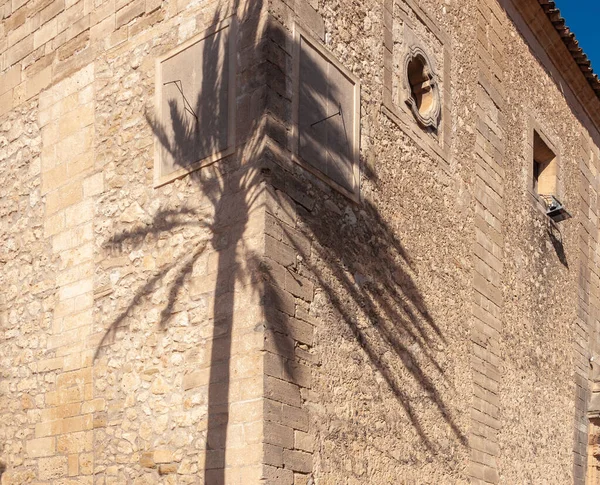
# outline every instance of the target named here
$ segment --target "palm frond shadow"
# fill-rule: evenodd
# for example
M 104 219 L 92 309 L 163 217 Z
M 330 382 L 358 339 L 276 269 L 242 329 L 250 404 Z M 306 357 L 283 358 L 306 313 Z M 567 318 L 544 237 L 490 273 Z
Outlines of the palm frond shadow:
M 138 247 L 150 236 L 155 237 L 186 227 L 210 235 L 188 250 L 184 258 L 167 264 L 142 284 L 105 331 L 97 348 L 95 356 L 115 339 L 118 329 L 127 325 L 127 317 L 158 287 L 167 285 L 167 301 L 160 313 L 160 328 L 166 329 L 181 290 L 192 275 L 195 263 L 210 249 L 217 253 L 212 342 L 219 341 L 218 352 L 213 348 L 210 361 L 204 479 L 206 484 L 219 485 L 225 481 L 225 449 L 229 419 L 228 398 L 230 383 L 229 363 L 231 352 L 236 283 L 250 287 L 265 309 L 279 307 L 281 302 L 276 280 L 263 256 L 244 249 L 244 236 L 251 212 L 263 203 L 263 197 L 270 187 L 285 187 L 295 176 L 280 167 L 276 169 L 283 180 L 271 180 L 270 169 L 260 169 L 264 153 L 263 120 L 255 119 L 247 129 L 248 137 L 238 141 L 237 154 L 187 175 L 190 184 L 195 185 L 211 204 L 211 218 L 191 207 L 158 210 L 149 223 L 123 230 L 112 236 L 104 245 L 106 252 L 120 252 L 124 245 Z M 411 350 L 414 343 L 440 378 L 446 379 L 444 369 L 438 364 L 429 348 L 435 343 L 447 344 L 442 330 L 433 319 L 422 296 L 409 273 L 412 263 L 394 232 L 375 207 L 365 201 L 359 229 L 340 229 L 340 223 L 307 210 L 301 211 L 300 224 L 307 237 L 314 241 L 313 255 L 307 254 L 301 245 L 293 248 L 303 259 L 303 267 L 324 293 L 374 367 L 381 374 L 403 408 L 424 444 L 430 449 L 436 448 L 421 426 L 421 420 L 403 386 L 402 378 L 381 357 L 383 348 L 397 357 L 425 395 L 429 395 L 437 410 L 463 445 L 467 441 L 447 407 L 430 371 L 423 369 Z M 211 138 L 216 120 L 200 120 L 193 130 L 189 128 L 188 113 L 171 101 L 169 106 L 173 127 L 172 137 L 154 116 L 147 114 L 146 119 L 156 138 L 178 163 L 187 156 L 185 147 L 194 146 L 207 152 L 219 142 Z M 262 9 L 262 1 L 247 3 L 247 10 L 238 14 L 241 36 L 247 37 Z M 195 104 L 197 112 L 219 113 L 218 97 L 202 97 L 202 91 Z M 279 37 L 279 32 L 255 33 L 252 41 L 244 40 L 248 45 L 271 42 L 270 37 Z M 360 286 L 347 267 L 360 267 L 367 281 Z M 219 46 L 205 42 L 205 63 Z M 284 369 L 294 379 L 293 359 L 286 359 Z M 286 328 L 274 326 L 266 331 L 286 333 Z M 214 22 L 221 20 L 222 11 L 216 11 Z M 167 273 L 176 275 L 171 281 L 164 280 Z M 205 64 L 203 70 L 215 69 L 211 64 Z M 239 261 L 240 247 L 246 259 Z M 213 92 L 215 86 L 207 86 L 207 91 Z
M 345 224 L 336 213 L 328 213 L 320 208 L 308 210 L 300 205 L 302 233 L 313 242 L 311 255 L 300 244 L 293 247 L 300 255 L 307 273 L 314 276 L 333 308 L 336 318 L 341 319 L 399 401 L 425 446 L 432 451 L 436 448 L 428 438 L 409 396 L 403 389 L 402 376 L 382 357 L 387 353 L 392 353 L 429 399 L 460 442 L 466 446 L 467 438 L 456 422 L 435 383 L 436 379 L 441 379 L 450 387 L 445 371 L 429 349 L 447 345 L 446 338 L 430 313 L 423 297 L 411 276 L 412 262 L 390 226 L 375 207 L 367 201 L 363 201 L 359 217 L 354 225 Z M 282 223 L 283 240 L 295 241 L 295 235 Z M 275 186 L 283 189 L 289 181 L 280 179 L 272 181 Z M 425 363 L 434 370 L 426 370 Z

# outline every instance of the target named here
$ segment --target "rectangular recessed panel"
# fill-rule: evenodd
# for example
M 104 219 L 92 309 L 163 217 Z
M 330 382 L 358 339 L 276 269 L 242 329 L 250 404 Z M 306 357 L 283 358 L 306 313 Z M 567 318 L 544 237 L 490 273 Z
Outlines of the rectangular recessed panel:
M 328 92 L 327 77 L 328 62 L 313 47 L 302 38 L 300 52 L 298 125 L 299 129 L 299 154 L 306 162 L 325 173 L 327 160 L 326 151 L 327 121 L 322 121 L 327 115 L 327 96 Z
M 228 26 L 202 39 L 163 61 L 160 66 L 162 73 L 162 85 L 156 88 L 162 90 L 159 109 L 161 127 L 164 131 L 164 137 L 162 141 L 161 174 L 165 175 L 178 169 L 187 167 L 227 148 L 228 144 L 229 86 L 229 45 L 228 38 L 232 31 Z
M 309 41 L 304 35 L 299 35 L 297 78 L 298 85 L 297 98 L 297 109 L 298 157 L 304 165 L 317 170 L 317 174 L 327 181 L 331 181 L 351 194 L 356 194 L 358 183 L 356 179 L 358 156 L 357 143 L 358 103 L 359 89 L 357 80 L 322 47 L 316 42 Z
M 327 125 L 328 153 L 327 173 L 333 180 L 348 190 L 352 191 L 354 186 L 353 156 L 354 138 L 354 84 L 334 66 L 330 66 L 328 79 L 329 83 L 328 110 L 329 114 L 338 113 L 330 119 Z

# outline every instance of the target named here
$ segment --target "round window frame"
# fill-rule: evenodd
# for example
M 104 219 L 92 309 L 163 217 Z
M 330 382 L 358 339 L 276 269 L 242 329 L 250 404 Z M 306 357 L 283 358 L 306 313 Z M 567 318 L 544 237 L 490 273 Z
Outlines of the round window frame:
M 421 46 L 416 45 L 410 47 L 407 51 L 404 57 L 403 70 L 403 84 L 405 95 L 405 101 L 417 121 L 422 127 L 435 129 L 439 126 L 441 109 L 441 104 L 438 81 L 437 75 L 432 61 L 426 52 Z M 409 77 L 409 64 L 416 60 L 422 63 L 425 76 L 429 79 L 431 88 L 432 102 L 430 107 L 423 113 L 419 110 L 418 103 L 414 96 Z

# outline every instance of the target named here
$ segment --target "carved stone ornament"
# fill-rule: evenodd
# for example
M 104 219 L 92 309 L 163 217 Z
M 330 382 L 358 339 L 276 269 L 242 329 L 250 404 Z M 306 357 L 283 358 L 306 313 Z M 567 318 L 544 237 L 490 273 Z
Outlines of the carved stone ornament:
M 406 103 L 410 108 L 417 121 L 422 127 L 429 128 L 437 128 L 440 120 L 441 106 L 439 88 L 436 73 L 431 60 L 422 47 L 415 45 L 410 47 L 404 57 L 403 70 L 403 91 Z

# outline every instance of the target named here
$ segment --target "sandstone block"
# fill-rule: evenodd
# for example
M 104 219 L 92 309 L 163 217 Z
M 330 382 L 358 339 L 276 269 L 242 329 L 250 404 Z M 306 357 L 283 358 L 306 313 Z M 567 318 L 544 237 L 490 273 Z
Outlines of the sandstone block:
M 102 172 L 99 172 L 86 178 L 83 182 L 83 194 L 85 198 L 90 197 L 101 194 L 104 190 L 104 176 Z
M 293 318 L 287 318 L 285 321 L 285 326 L 284 331 L 291 337 L 298 342 L 312 346 L 314 339 L 314 331 L 313 327 L 309 324 L 300 320 Z
M 165 475 L 169 474 L 176 473 L 178 465 L 174 463 L 171 463 L 167 464 L 163 464 L 159 465 L 158 470 L 160 475 Z
M 168 463 L 172 461 L 173 461 L 173 453 L 171 450 L 165 449 L 157 449 L 159 450 L 155 450 L 153 454 L 153 458 L 154 462 L 159 464 L 164 463 Z
M 293 296 L 288 292 L 279 288 L 269 285 L 264 285 L 264 293 L 262 301 L 265 307 L 279 310 L 289 315 L 294 315 L 295 311 L 295 301 Z
M 12 109 L 13 103 L 13 92 L 12 90 L 8 90 L 8 91 L 1 95 L 0 96 L 0 116 L 4 115 L 6 113 Z
M 264 357 L 264 371 L 266 375 L 274 377 L 280 379 L 284 379 L 287 373 L 287 359 L 285 359 L 281 356 L 270 352 L 265 352 Z
M 488 465 L 483 464 L 474 462 L 471 462 L 469 466 L 469 473 L 472 477 L 483 481 L 489 483 L 498 483 L 498 474 L 496 469 Z
M 296 429 L 304 431 L 308 431 L 309 423 L 307 410 L 283 404 L 282 407 L 281 424 L 292 427 Z
M 40 21 L 41 25 L 47 24 L 49 20 L 54 18 L 54 17 L 64 10 L 65 6 L 65 0 L 55 0 L 50 3 L 47 7 L 40 11 Z
M 80 473 L 83 475 L 89 475 L 93 474 L 94 470 L 94 454 L 90 452 L 91 453 L 81 453 L 79 456 L 79 461 Z
M 294 350 L 295 346 L 295 342 L 293 338 L 286 336 L 274 331 L 270 330 L 265 335 L 265 350 L 288 359 L 293 359 L 295 356 Z
M 83 402 L 81 412 L 84 414 L 102 411 L 104 411 L 106 407 L 106 403 L 104 398 L 97 398 L 93 400 Z
M 17 86 L 13 90 L 13 96 L 12 100 L 13 104 L 13 108 L 18 106 L 22 103 L 26 101 L 27 97 L 26 94 L 26 88 L 27 82 L 23 81 Z
M 26 21 L 16 28 L 8 31 L 7 42 L 8 40 L 8 45 L 13 45 L 28 35 L 31 34 L 32 30 L 33 22 L 29 21 L 29 22 Z
M 62 419 L 66 417 L 71 417 L 79 414 L 81 406 L 80 403 L 76 402 L 74 403 L 62 404 L 58 406 L 45 409 L 41 410 L 41 417 L 42 421 L 47 421 L 58 420 Z
M 262 355 L 258 352 L 254 352 L 250 351 L 245 353 L 241 352 L 232 355 L 230 361 L 230 369 L 232 382 L 237 380 L 251 378 L 262 373 L 261 365 L 263 360 Z
M 230 413 L 229 418 L 231 423 L 241 423 L 259 420 L 262 416 L 262 399 L 257 399 L 253 401 L 230 403 Z
M 156 468 L 156 463 L 154 460 L 154 452 L 143 452 L 140 457 L 140 464 L 142 467 L 151 468 Z
M 145 0 L 137 0 L 122 8 L 116 12 L 116 28 L 118 29 L 122 26 L 128 23 L 132 20 L 144 14 L 145 12 Z
M 56 456 L 58 457 L 41 458 L 38 463 L 38 475 L 41 480 L 50 480 L 62 477 L 67 475 L 68 466 L 67 465 L 67 457 L 61 456 Z
M 90 307 L 93 302 L 93 298 L 91 294 L 86 294 L 77 297 L 58 302 L 55 307 L 55 317 L 61 317 L 81 311 Z M 87 245 L 84 249 L 85 254 L 87 254 L 87 248 L 91 247 Z M 78 254 L 78 251 L 73 250 L 73 253 Z M 67 257 L 67 262 L 70 262 Z M 79 261 L 79 258 L 75 259 Z
M 278 446 L 286 448 L 294 448 L 294 430 L 290 427 L 286 426 L 270 421 L 266 421 L 264 425 L 264 437 L 265 443 L 269 443 Z
M 98 22 L 94 22 L 93 18 L 94 14 L 92 14 L 92 22 L 90 30 L 90 38 L 92 42 L 102 41 L 109 37 L 115 29 L 115 17 L 111 15 L 105 18 Z
M 310 433 L 306 433 L 302 431 L 296 430 L 294 432 L 294 446 L 296 449 L 310 453 L 312 453 L 314 449 L 314 438 Z
M 264 454 L 262 460 L 264 464 L 270 465 L 278 467 L 283 467 L 283 449 L 282 447 L 264 443 Z
M 149 28 L 153 25 L 163 20 L 165 16 L 164 10 L 158 10 L 158 6 L 152 13 L 149 13 L 151 8 L 154 7 L 149 3 L 159 4 L 162 2 L 159 0 L 146 0 L 146 15 L 144 18 L 140 19 L 128 27 L 129 31 L 129 37 L 131 38 L 139 33 L 144 31 Z
M 42 129 L 42 144 L 47 147 L 52 145 L 59 141 L 59 135 L 58 124 L 54 123 L 50 124 L 45 124 Z M 42 116 L 40 116 L 41 121 Z
M 92 200 L 87 199 L 80 202 L 74 205 L 69 206 L 65 210 L 65 221 L 67 227 L 72 227 L 77 226 L 84 223 L 92 220 L 94 213 L 94 205 Z
M 62 433 L 63 425 L 63 420 L 58 420 L 54 421 L 47 422 L 35 424 L 35 436 L 39 438 L 40 437 L 45 437 L 55 435 Z
M 68 26 L 65 32 L 65 38 L 68 42 L 71 38 L 72 39 L 90 28 L 90 15 L 84 12 L 84 16 L 79 19 Z M 86 32 L 86 42 L 89 38 L 89 32 Z
M 283 450 L 283 458 L 285 467 L 293 470 L 297 472 L 306 473 L 310 473 L 312 470 L 312 454 L 301 451 L 293 450 L 289 450 L 285 449 L 287 450 Z
M 265 376 L 265 396 L 273 400 L 299 407 L 301 404 L 301 400 L 300 391 L 297 385 L 286 381 L 269 376 Z
M 81 201 L 83 196 L 82 184 L 81 181 L 74 181 L 68 183 L 59 189 L 48 194 L 46 201 L 46 211 L 48 215 L 54 214 L 57 211 Z
M 78 475 L 79 473 L 79 459 L 77 454 L 73 454 L 68 456 L 68 475 L 74 477 Z
M 125 26 L 117 29 L 106 39 L 105 44 L 105 48 L 109 49 L 127 40 L 128 36 L 128 28 Z
M 89 430 L 93 428 L 93 418 L 92 414 L 88 414 L 64 419 L 63 426 L 63 432 L 67 433 L 72 432 L 80 431 Z
M 45 194 L 51 191 L 56 189 L 62 185 L 68 182 L 67 173 L 67 164 L 59 164 L 42 172 L 42 194 Z
M 69 299 L 93 291 L 93 278 L 87 278 L 65 286 L 61 287 L 58 293 L 59 298 L 63 300 Z
M 72 25 L 84 16 L 84 1 L 78 1 L 57 16 L 57 26 L 58 32 L 62 32 Z
M 8 66 L 12 66 L 24 58 L 32 52 L 34 48 L 33 35 L 29 35 L 11 47 L 6 51 L 6 62 Z
M 94 155 L 92 151 L 87 151 L 73 158 L 67 162 L 67 172 L 69 177 L 73 177 L 79 174 L 89 170 L 94 167 Z
M 50 456 L 55 453 L 55 437 L 46 437 L 26 441 L 26 449 L 27 453 L 30 458 L 37 458 L 41 457 Z
M 67 388 L 73 386 L 81 386 L 82 384 L 91 383 L 92 379 L 92 367 L 82 369 L 73 371 L 59 375 L 57 379 L 56 384 L 58 388 Z
M 59 122 L 59 132 L 61 137 L 66 137 L 74 133 L 80 129 L 92 124 L 94 121 L 94 110 L 95 104 L 92 102 L 82 106 L 77 107 L 62 117 Z
M 272 259 L 285 267 L 295 264 L 296 260 L 296 256 L 293 249 L 281 242 L 269 236 L 265 236 L 265 254 L 268 258 Z
M 93 447 L 93 431 L 88 431 L 86 432 L 75 432 L 61 435 L 57 437 L 57 451 L 64 454 L 79 453 L 86 451 L 92 451 Z
M 21 83 L 22 70 L 22 66 L 19 64 L 11 68 L 3 74 L 0 75 L 0 94 L 3 94 L 10 90 L 16 86 Z
M 57 155 L 61 161 L 70 161 L 74 159 L 78 156 L 89 150 L 93 142 L 94 134 L 94 126 L 87 126 L 79 129 L 72 134 L 60 140 L 56 145 Z
M 46 372 L 63 368 L 64 359 L 61 357 L 46 359 L 38 361 L 37 366 L 37 372 Z
M 270 466 L 265 464 L 263 467 L 262 482 L 266 485 L 293 485 L 294 475 L 292 470 Z
M 83 389 L 78 386 L 60 390 L 54 391 L 50 391 L 46 393 L 45 398 L 46 404 L 49 406 L 55 406 L 61 404 L 73 402 L 78 401 L 82 401 L 84 397 Z
M 285 277 L 285 289 L 295 296 L 303 299 L 308 302 L 312 301 L 313 297 L 313 283 L 309 280 L 290 271 L 287 271 Z
M 40 27 L 34 34 L 34 49 L 36 49 L 44 44 L 56 36 L 58 32 L 57 27 L 57 23 L 56 18 L 54 18 Z
M 263 455 L 263 445 L 259 443 L 260 444 L 250 444 L 245 446 L 242 453 L 233 453 L 227 455 L 227 465 L 235 467 L 247 466 L 259 463 Z

